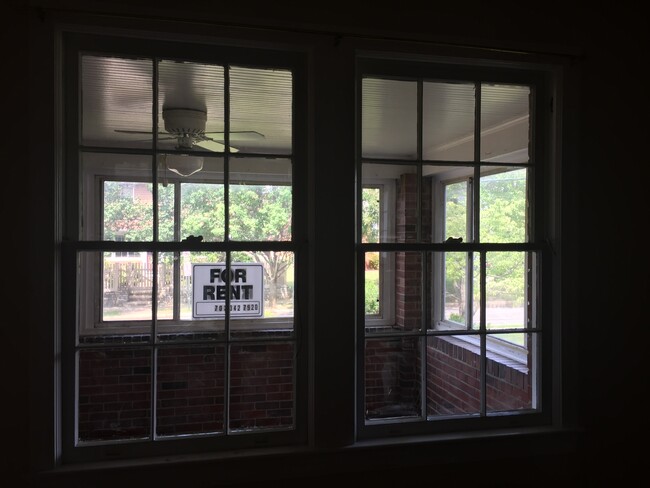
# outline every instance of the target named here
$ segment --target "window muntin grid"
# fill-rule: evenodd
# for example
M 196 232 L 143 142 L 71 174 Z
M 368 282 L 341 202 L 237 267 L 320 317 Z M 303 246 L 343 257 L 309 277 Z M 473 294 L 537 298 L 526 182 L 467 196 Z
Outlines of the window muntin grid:
M 533 86 L 455 81 L 430 83 L 425 79 L 389 76 L 394 94 L 400 91 L 399 84 L 409 87 L 417 86 L 416 127 L 408 139 L 418 140 L 417 157 L 395 157 L 389 148 L 382 154 L 365 149 L 358 160 L 362 176 L 366 167 L 398 168 L 394 181 L 405 183 L 400 168 L 411 168 L 411 193 L 398 200 L 392 211 L 395 223 L 404 220 L 412 237 L 377 243 L 358 241 L 358 263 L 365 263 L 370 253 L 416 256 L 407 272 L 391 268 L 392 280 L 411 281 L 410 294 L 397 288 L 391 298 L 393 307 L 411 310 L 412 318 L 394 319 L 392 328 L 374 327 L 370 315 L 358 316 L 359 336 L 365 340 L 398 337 L 404 340 L 428 337 L 417 346 L 409 362 L 420 377 L 421 407 L 418 412 L 396 408 L 395 401 L 387 403 L 395 415 L 369 414 L 367 409 L 358 413 L 364 435 L 373 435 L 369 427 L 376 426 L 385 434 L 382 424 L 407 423 L 451 417 L 484 417 L 492 414 L 496 400 L 491 396 L 494 364 L 520 364 L 518 374 L 525 374 L 526 391 L 521 392 L 522 403 L 503 401 L 501 411 L 540 411 L 539 383 L 541 331 L 536 322 L 540 253 L 525 252 L 539 247 L 532 245 L 533 161 L 530 117 Z M 433 356 L 432 344 L 443 344 L 463 356 L 475 355 L 474 406 L 447 413 L 430 408 L 434 400 L 427 395 L 436 372 L 425 358 Z M 505 291 L 492 283 L 495 273 L 488 272 L 486 263 L 495 264 L 502 255 L 522 257 L 517 292 L 511 293 L 517 309 L 523 311 L 522 319 L 506 324 L 491 307 Z M 390 381 L 368 376 L 375 366 L 367 360 L 358 362 L 363 372 L 366 389 L 358 393 L 360 401 L 370 398 L 370 389 Z M 439 151 L 433 151 L 425 144 L 434 128 L 433 119 L 440 122 L 439 139 L 448 131 L 456 131 L 452 142 L 437 141 Z M 361 96 L 361 111 L 365 114 L 381 113 L 382 99 L 373 92 L 373 96 Z M 362 75 L 361 89 L 383 86 L 378 76 Z M 455 288 L 459 313 L 449 313 L 449 288 Z M 375 147 L 363 125 L 370 116 L 361 119 L 363 148 Z M 504 213 L 504 207 L 510 210 L 510 230 L 497 221 Z M 502 157 L 493 154 L 497 147 L 507 147 L 510 155 Z M 504 244 L 504 253 L 491 253 L 492 244 Z M 498 117 L 517 107 L 517 113 L 499 122 Z M 509 144 L 498 144 L 501 133 L 511 140 Z M 404 325 L 418 320 L 424 326 L 412 328 Z M 504 231 L 495 238 L 494 226 L 502 225 Z M 386 100 L 387 107 L 399 106 L 398 100 Z M 425 112 L 431 108 L 444 108 L 434 115 Z M 503 327 L 509 331 L 505 334 L 492 333 Z M 441 93 L 456 94 L 445 101 Z M 387 391 L 397 389 L 397 384 L 385 386 Z M 367 354 L 358 349 L 357 355 L 368 358 Z M 403 358 L 405 353 L 392 353 Z

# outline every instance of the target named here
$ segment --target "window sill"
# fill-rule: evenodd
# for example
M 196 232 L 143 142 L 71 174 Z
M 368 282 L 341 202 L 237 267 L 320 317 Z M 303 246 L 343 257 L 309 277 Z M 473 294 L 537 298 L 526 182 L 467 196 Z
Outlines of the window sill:
M 580 431 L 573 429 L 549 427 L 504 429 L 467 433 L 459 433 L 364 440 L 341 448 L 282 447 L 253 449 L 213 453 L 163 456 L 154 458 L 106 461 L 61 466 L 34 476 L 35 486 L 53 486 L 87 479 L 96 480 L 99 475 L 109 483 L 122 481 L 126 478 L 155 482 L 176 479 L 189 486 L 206 479 L 218 479 L 225 485 L 276 479 L 297 479 L 311 477 L 343 475 L 352 471 L 357 472 L 439 465 L 462 465 L 469 461 L 495 461 L 511 459 L 530 459 L 541 456 L 564 457 L 576 452 Z

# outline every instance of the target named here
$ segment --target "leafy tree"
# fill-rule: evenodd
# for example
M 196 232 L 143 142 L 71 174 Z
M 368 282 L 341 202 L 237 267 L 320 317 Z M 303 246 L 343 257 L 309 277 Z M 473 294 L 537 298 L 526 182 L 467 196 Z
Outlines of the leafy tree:
M 480 208 L 481 214 L 481 242 L 524 242 L 526 237 L 526 169 L 518 169 L 486 176 L 481 179 Z M 489 299 L 509 301 L 519 306 L 523 305 L 525 293 L 524 287 L 525 257 L 523 252 L 496 252 L 487 254 L 486 292 Z
M 151 198 L 146 196 L 151 194 L 151 185 L 146 183 L 106 181 L 104 185 L 104 214 L 103 239 L 109 240 L 142 241 L 151 240 L 153 236 L 153 215 Z
M 292 191 L 289 185 L 234 185 L 230 186 L 229 200 L 230 218 L 229 222 L 231 239 L 241 241 L 282 241 L 291 239 Z M 106 182 L 104 195 L 104 235 L 107 240 L 123 234 L 125 240 L 144 241 L 153 239 L 153 217 L 151 185 L 145 183 L 146 191 L 140 192 L 140 197 L 134 196 L 133 187 L 138 183 L 122 182 Z M 225 209 L 224 188 L 223 184 L 191 183 L 182 182 L 181 187 L 180 228 L 181 239 L 190 235 L 202 236 L 204 241 L 223 241 L 225 233 Z M 276 287 L 293 262 L 293 253 L 279 251 L 233 252 L 233 260 L 245 262 L 260 262 L 263 266 L 266 281 L 270 288 L 270 296 L 273 307 L 276 294 Z M 160 186 L 158 193 L 159 239 L 165 241 L 174 240 L 174 185 Z
M 525 242 L 526 210 L 526 169 L 518 169 L 498 173 L 482 177 L 480 183 L 480 242 L 502 243 L 507 242 Z M 524 299 L 524 253 L 518 252 L 487 253 L 487 274 L 486 278 L 487 296 L 489 300 L 504 300 L 521 306 Z M 457 303 L 458 311 L 455 317 L 463 323 L 466 319 L 466 298 L 467 260 L 465 253 L 447 253 L 445 260 L 445 291 L 447 303 Z M 445 199 L 445 237 L 466 237 L 467 193 L 466 181 L 447 185 Z M 474 314 L 478 308 L 479 289 L 478 260 L 477 254 L 474 273 Z
M 232 185 L 230 193 L 230 232 L 232 240 L 247 241 L 285 241 L 291 239 L 291 228 L 292 194 L 290 186 L 255 185 Z M 249 258 L 263 265 L 266 280 L 269 286 L 271 308 L 275 305 L 277 294 L 277 287 L 281 278 L 285 276 L 287 270 L 293 263 L 293 253 L 284 251 L 257 251 L 246 253 Z M 243 256 L 236 255 L 237 260 L 244 261 Z
M 447 185 L 445 191 L 445 220 L 444 239 L 451 237 L 466 239 L 467 233 L 467 182 L 463 181 Z M 467 257 L 466 253 L 446 253 L 445 258 L 445 306 L 449 303 L 456 303 L 458 308 L 458 315 L 464 323 L 466 315 L 465 307 L 466 303 L 466 277 Z
M 377 188 L 364 188 L 362 191 L 362 242 L 379 242 L 380 228 L 380 190 Z
M 364 188 L 362 191 L 362 225 L 361 230 L 362 234 L 361 239 L 362 242 L 379 242 L 380 238 L 380 188 Z M 365 299 L 365 313 L 371 315 L 379 313 L 379 273 L 370 270 L 378 270 L 380 265 L 379 256 L 377 252 L 366 253 Z

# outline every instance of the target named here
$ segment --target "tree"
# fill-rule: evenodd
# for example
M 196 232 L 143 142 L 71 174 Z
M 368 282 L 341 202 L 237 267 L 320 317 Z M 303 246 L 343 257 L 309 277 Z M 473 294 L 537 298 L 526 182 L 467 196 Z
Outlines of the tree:
M 466 280 L 467 258 L 465 253 L 446 253 L 444 258 L 445 280 L 445 305 L 455 303 L 458 308 L 458 316 L 456 320 L 464 322 L 466 318 Z M 451 237 L 467 239 L 467 196 L 468 186 L 466 181 L 448 184 L 445 189 L 445 220 L 444 239 Z
M 526 169 L 517 169 L 491 175 L 481 178 L 480 206 L 481 242 L 526 242 Z M 486 291 L 488 299 L 506 301 L 522 307 L 525 299 L 524 281 L 525 265 L 525 252 L 496 252 L 487 254 Z
M 379 242 L 380 238 L 380 188 L 364 188 L 362 191 L 362 231 L 361 242 Z M 366 266 L 365 281 L 365 313 L 371 315 L 379 313 L 379 273 L 374 270 L 378 270 L 380 265 L 379 256 L 377 252 L 368 252 L 365 257 Z
M 232 240 L 249 241 L 286 241 L 291 239 L 292 193 L 290 186 L 257 185 L 232 185 L 230 193 L 230 232 Z M 284 251 L 256 251 L 245 254 L 254 261 L 262 264 L 269 289 L 270 306 L 274 307 L 278 295 L 280 280 L 284 278 L 287 270 L 293 263 L 293 253 Z M 243 256 L 237 255 L 242 261 Z
M 229 196 L 229 223 L 231 240 L 240 241 L 286 241 L 291 239 L 292 191 L 290 185 L 274 185 L 262 184 L 256 185 L 231 184 Z M 106 182 L 104 200 L 104 238 L 109 239 L 119 235 L 130 241 L 149 240 L 153 238 L 153 214 L 151 184 L 142 183 L 148 191 L 141 193 L 149 197 L 135 198 L 132 188 L 139 183 L 125 182 Z M 203 183 L 181 182 L 180 227 L 181 240 L 191 235 L 202 236 L 204 241 L 223 241 L 225 234 L 225 208 L 224 187 L 222 183 Z M 282 251 L 233 252 L 233 261 L 256 262 L 263 264 L 265 280 L 269 287 L 271 306 L 275 305 L 278 286 L 293 262 L 293 253 Z M 158 193 L 159 239 L 163 241 L 174 241 L 174 185 L 160 185 Z
M 481 177 L 480 184 L 480 241 L 485 243 L 524 242 L 526 223 L 526 169 L 515 169 Z M 487 254 L 486 291 L 489 300 L 500 300 L 521 305 L 524 299 L 524 252 L 492 252 Z M 458 320 L 464 322 L 466 318 L 466 310 L 467 257 L 465 253 L 448 253 L 445 257 L 445 289 L 446 301 L 455 303 L 458 308 Z M 445 197 L 445 237 L 466 237 L 468 183 L 463 181 L 447 185 Z M 479 297 L 478 274 L 476 270 L 479 258 L 477 254 L 474 265 L 474 314 L 478 308 Z
M 285 241 L 291 239 L 292 191 L 289 185 L 244 185 L 232 184 L 229 190 L 229 227 L 231 239 L 237 241 Z M 181 233 L 184 238 L 190 235 L 203 237 L 204 241 L 223 241 L 225 226 L 225 209 L 224 188 L 222 184 L 182 183 Z M 293 252 L 269 251 L 235 252 L 232 256 L 234 261 L 245 262 L 257 262 L 263 265 L 265 280 L 269 288 L 270 307 L 275 306 L 275 301 L 278 294 L 278 285 L 293 262 Z
M 146 194 L 151 195 L 151 184 L 128 182 L 106 181 L 104 185 L 104 214 L 103 237 L 106 240 L 144 241 L 153 239 L 153 215 L 151 198 L 146 198 Z M 145 190 L 137 197 L 136 190 L 140 185 Z

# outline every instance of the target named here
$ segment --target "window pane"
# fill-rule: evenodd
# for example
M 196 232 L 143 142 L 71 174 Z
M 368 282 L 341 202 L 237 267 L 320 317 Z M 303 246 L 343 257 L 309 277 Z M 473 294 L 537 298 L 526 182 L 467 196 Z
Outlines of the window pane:
M 295 352 L 293 343 L 267 343 L 265 344 L 239 344 L 230 346 L 230 368 L 229 429 L 235 431 L 246 431 L 270 429 L 290 429 L 294 427 L 295 419 L 295 383 L 294 360 Z
M 157 316 L 159 321 L 157 330 L 159 340 L 164 341 L 193 340 L 218 340 L 224 338 L 225 324 L 222 314 L 208 313 L 193 320 L 193 313 L 199 316 L 199 310 L 204 313 L 203 307 L 210 307 L 213 312 L 215 302 L 210 299 L 210 290 L 206 291 L 207 295 L 204 300 L 203 284 L 193 290 L 193 266 L 211 263 L 225 263 L 225 252 L 193 252 L 185 251 L 178 253 L 160 253 L 159 257 L 158 286 L 158 299 Z
M 80 175 L 80 185 L 82 189 L 80 227 L 82 239 L 87 240 L 131 241 L 153 240 L 153 220 L 152 169 L 152 160 L 150 156 L 142 156 L 81 152 L 80 157 L 81 166 Z
M 158 320 L 172 319 L 174 318 L 178 302 L 176 289 L 176 285 L 178 278 L 179 265 L 177 263 L 179 259 L 179 253 L 161 253 L 158 255 L 157 296 L 157 303 L 156 316 Z
M 365 279 L 366 291 L 366 308 L 369 313 L 366 316 L 366 333 L 379 333 L 384 332 L 388 329 L 392 331 L 412 331 L 419 330 L 422 326 L 424 299 L 423 265 L 423 254 L 419 252 L 386 252 L 379 255 L 380 268 L 376 271 L 371 268 L 376 265 L 368 261 L 366 265 Z M 371 261 L 374 257 L 373 253 L 366 253 L 366 259 Z M 373 301 L 378 295 L 379 303 Z
M 464 242 L 468 242 L 467 233 L 467 227 L 468 219 L 467 215 L 468 205 L 468 181 L 464 180 L 446 185 L 444 189 L 445 196 L 444 211 L 445 216 L 444 225 L 444 232 L 443 241 L 449 238 L 456 239 L 461 238 Z
M 185 177 L 180 176 L 176 173 L 165 168 L 159 170 L 159 235 L 159 239 L 164 241 L 173 240 L 183 240 L 193 236 L 199 238 L 204 242 L 224 241 L 225 231 L 225 207 L 223 177 L 223 158 L 202 158 L 201 169 L 197 172 Z M 185 171 L 178 166 L 178 162 L 174 162 L 174 169 Z M 178 212 L 174 209 L 178 206 Z
M 486 329 L 502 329 L 523 328 L 527 326 L 527 318 L 528 314 L 526 306 L 529 295 L 528 289 L 526 252 L 488 252 L 486 256 Z
M 284 159 L 247 159 L 231 159 L 230 191 L 229 198 L 230 233 L 232 241 L 290 241 L 292 236 L 292 198 L 291 161 Z
M 480 242 L 502 243 L 507 242 L 526 242 L 528 234 L 527 229 L 527 169 L 498 169 L 493 173 L 480 176 Z
M 537 345 L 540 339 L 539 334 L 499 334 L 488 336 L 487 375 L 486 380 L 487 384 L 486 403 L 488 413 L 504 411 L 536 408 L 535 377 L 537 369 L 536 356 Z M 519 341 L 520 347 L 516 349 L 505 346 Z M 519 337 L 516 341 L 510 336 L 514 335 Z
M 417 157 L 417 82 L 367 78 L 362 81 L 362 149 L 363 157 L 370 158 L 382 158 L 413 159 Z
M 157 335 L 159 341 L 169 342 L 176 341 L 212 341 L 225 339 L 225 329 L 224 312 L 215 312 L 216 281 L 209 282 L 209 273 L 197 278 L 195 265 L 209 269 L 216 263 L 225 263 L 225 252 L 193 252 L 185 251 L 180 253 L 161 253 L 159 258 L 158 313 Z
M 261 276 L 263 283 L 263 318 L 292 318 L 294 314 L 293 302 L 294 290 L 294 253 L 287 251 L 242 251 L 232 253 L 232 261 L 248 265 L 255 264 L 261 266 L 262 272 Z M 230 266 L 235 267 L 235 263 Z
M 430 279 L 429 285 L 431 306 L 430 310 L 431 328 L 438 329 L 464 330 L 474 327 L 478 328 L 480 321 L 480 281 L 479 277 L 480 265 L 478 253 L 455 252 L 440 253 L 436 252 L 427 255 L 430 262 L 427 268 L 427 272 Z
M 120 257 L 113 252 L 80 252 L 79 257 L 78 280 L 79 327 L 80 335 L 89 334 L 113 334 L 125 335 L 142 334 L 149 336 L 152 316 L 153 270 L 153 257 L 151 253 L 137 252 L 135 256 Z M 109 327 L 109 322 L 135 322 L 142 322 L 137 329 L 132 327 L 127 331 Z M 93 298 L 101 294 L 102 299 L 99 303 Z M 125 338 L 128 342 L 132 342 L 135 337 Z M 146 340 L 142 336 L 139 340 Z
M 419 417 L 421 413 L 421 339 L 416 337 L 405 337 L 392 339 L 370 339 L 365 342 L 365 414 L 367 420 L 406 417 Z
M 420 207 L 421 219 L 421 241 L 426 242 L 442 242 L 451 237 L 456 239 L 461 238 L 463 243 L 469 241 L 468 227 L 471 196 L 471 187 L 470 183 L 473 173 L 473 168 L 468 166 L 448 166 L 422 165 L 421 198 L 422 198 Z
M 422 327 L 423 295 L 423 281 L 422 277 L 423 254 L 418 252 L 396 252 L 395 258 L 395 327 L 400 330 L 417 330 Z
M 529 120 L 530 108 L 530 88 L 524 86 L 482 84 L 481 89 L 481 161 L 491 161 L 517 163 L 529 163 L 529 144 L 530 124 Z
M 151 148 L 153 139 L 152 128 L 152 108 L 153 94 L 152 90 L 153 64 L 151 60 L 143 59 L 130 59 L 84 55 L 81 59 L 81 144 L 89 146 L 142 148 Z
M 140 320 L 149 321 L 152 317 L 153 269 L 152 253 L 137 252 L 137 256 L 121 257 L 116 257 L 114 253 L 103 253 L 103 282 L 104 286 L 102 316 L 102 321 L 125 321 Z
M 103 234 L 105 240 L 124 241 L 149 241 L 153 239 L 152 231 L 153 227 L 153 208 L 152 187 L 150 183 L 121 181 L 105 181 L 103 187 L 104 203 L 103 201 L 104 219 Z
M 474 84 L 448 83 L 434 83 L 424 82 L 423 87 L 423 158 L 429 160 L 456 161 L 474 161 L 474 127 L 475 105 L 475 91 Z
M 468 299 L 474 282 L 470 282 L 468 272 L 470 263 L 468 253 L 456 252 L 443 253 L 444 265 L 444 289 L 443 312 L 442 316 L 447 325 L 456 328 L 467 328 L 469 324 L 468 318 L 471 314 L 468 308 L 474 304 Z
M 382 186 L 377 187 L 367 187 L 362 189 L 362 217 L 361 243 L 376 243 L 380 241 L 382 226 L 386 224 L 382 222 Z
M 417 238 L 418 206 L 418 195 L 417 170 L 415 166 L 406 165 L 372 164 L 362 164 L 362 186 L 369 191 L 362 193 L 362 243 L 366 239 L 378 238 L 380 242 L 415 242 Z M 378 201 L 366 198 L 377 196 L 381 199 Z
M 457 415 L 479 414 L 481 406 L 480 354 L 480 340 L 478 336 L 439 336 L 427 338 L 427 414 L 429 417 Z
M 157 435 L 165 436 L 189 434 L 215 433 L 224 431 L 225 354 L 223 346 L 211 345 L 196 345 L 192 346 L 161 347 L 157 352 L 157 397 L 156 401 Z
M 151 341 L 152 309 L 151 254 L 143 252 L 137 257 L 121 258 L 110 252 L 80 252 L 78 256 L 77 279 L 77 319 L 78 341 L 83 344 L 116 343 L 130 344 Z
M 382 317 L 384 311 L 382 305 L 381 299 L 383 298 L 382 288 L 383 280 L 387 278 L 383 276 L 384 270 L 381 261 L 382 253 L 376 252 L 369 252 L 365 254 L 365 308 L 366 320 L 375 317 Z
M 159 85 L 158 104 L 158 124 L 159 130 L 158 145 L 159 149 L 171 149 L 223 151 L 225 147 L 219 141 L 223 141 L 224 119 L 224 70 L 222 66 L 202 64 L 175 60 L 161 60 L 158 64 Z
M 380 332 L 389 330 L 393 331 L 397 329 L 395 318 L 395 252 L 368 252 L 364 254 L 365 268 L 364 275 L 365 288 L 365 324 L 367 333 Z
M 290 71 L 233 67 L 230 70 L 230 114 L 231 146 L 241 153 L 253 153 L 292 154 L 292 75 Z
M 145 438 L 150 436 L 151 416 L 151 349 L 125 348 L 103 348 L 78 351 L 77 415 L 78 441 L 88 441 Z

